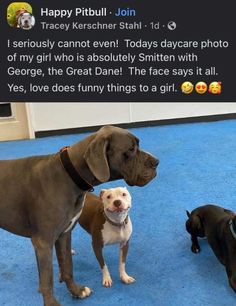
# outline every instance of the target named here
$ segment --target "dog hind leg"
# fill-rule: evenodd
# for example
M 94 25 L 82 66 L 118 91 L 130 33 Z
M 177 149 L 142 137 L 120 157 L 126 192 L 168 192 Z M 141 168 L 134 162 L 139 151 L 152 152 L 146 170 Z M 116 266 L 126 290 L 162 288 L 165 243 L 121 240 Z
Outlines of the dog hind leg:
M 53 247 L 53 243 L 51 244 L 41 238 L 36 237 L 32 237 L 32 243 L 34 247 L 36 255 L 37 262 L 39 275 L 39 291 L 42 293 L 44 301 L 44 306 L 60 306 L 60 305 L 56 300 L 53 295 L 53 274 L 52 259 Z

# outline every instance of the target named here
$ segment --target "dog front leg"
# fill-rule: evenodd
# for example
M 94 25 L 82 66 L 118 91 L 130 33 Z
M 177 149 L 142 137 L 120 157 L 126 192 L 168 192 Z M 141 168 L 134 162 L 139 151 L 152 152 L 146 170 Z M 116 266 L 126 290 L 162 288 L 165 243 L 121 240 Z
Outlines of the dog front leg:
M 44 306 L 60 306 L 60 305 L 56 300 L 53 295 L 53 276 L 52 259 L 53 247 L 53 243 L 51 244 L 40 238 L 32 237 L 32 243 L 34 247 L 36 255 L 37 262 L 39 275 L 39 291 L 42 293 L 44 301 Z
M 228 277 L 229 283 L 231 287 L 234 291 L 236 294 L 236 262 L 234 256 L 230 257 L 232 258 L 227 258 L 226 261 L 226 265 L 225 263 L 226 270 Z
M 197 236 L 193 235 L 191 235 L 191 239 L 192 243 L 191 250 L 193 253 L 199 253 L 200 251 L 201 250 L 199 245 Z
M 102 271 L 103 277 L 102 282 L 103 286 L 107 287 L 111 287 L 112 285 L 112 280 L 107 266 L 105 262 L 103 257 L 102 250 L 103 246 L 100 244 L 95 242 L 95 240 L 93 240 L 92 244 L 95 255 L 99 263 L 100 267 Z
M 135 278 L 134 278 L 130 276 L 126 273 L 125 266 L 128 250 L 129 246 L 129 242 L 128 241 L 125 245 L 120 247 L 119 265 L 119 271 L 121 280 L 126 284 L 130 284 L 134 282 L 135 282 Z
M 78 298 L 84 298 L 90 295 L 92 291 L 91 290 L 90 288 L 76 284 L 73 279 L 73 266 L 72 262 L 71 245 L 71 231 L 68 231 L 60 236 L 60 238 L 56 241 L 55 245 L 57 258 L 59 266 L 60 272 L 60 281 L 64 281 L 66 284 L 68 289 L 73 297 Z

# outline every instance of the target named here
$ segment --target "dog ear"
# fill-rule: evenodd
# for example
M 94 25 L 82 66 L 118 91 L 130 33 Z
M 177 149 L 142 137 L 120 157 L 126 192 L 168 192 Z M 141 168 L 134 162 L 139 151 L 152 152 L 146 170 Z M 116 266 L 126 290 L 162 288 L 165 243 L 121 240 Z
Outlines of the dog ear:
M 17 20 L 17 23 L 19 27 L 21 24 L 21 16 L 19 16 Z
M 187 209 L 186 212 L 186 213 L 189 218 L 191 214 L 190 213 Z
M 109 180 L 110 176 L 110 172 L 106 154 L 109 141 L 107 137 L 97 135 L 91 142 L 85 152 L 84 157 L 87 164 L 89 168 L 96 178 L 101 182 L 105 182 Z
M 31 22 L 32 28 L 35 24 L 35 17 L 31 14 L 32 19 L 30 20 L 32 20 Z
M 134 137 L 137 145 L 139 148 L 139 142 L 140 142 L 138 138 L 135 136 Z
M 107 189 L 103 189 L 100 191 L 100 195 L 99 196 L 102 201 L 102 197 L 106 190 Z

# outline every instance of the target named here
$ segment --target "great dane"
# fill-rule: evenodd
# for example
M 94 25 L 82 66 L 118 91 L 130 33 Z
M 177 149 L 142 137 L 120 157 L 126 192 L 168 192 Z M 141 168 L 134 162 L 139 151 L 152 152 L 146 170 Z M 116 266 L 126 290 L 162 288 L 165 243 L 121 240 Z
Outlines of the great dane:
M 0 161 L 0 227 L 15 234 L 31 238 L 32 243 L 35 250 L 39 274 L 39 291 L 43 294 L 44 306 L 60 306 L 53 294 L 53 272 L 52 261 L 53 247 L 55 246 L 60 272 L 60 280 L 65 282 L 72 296 L 78 298 L 84 298 L 91 294 L 91 289 L 74 283 L 71 251 L 71 232 L 82 210 L 86 192 L 95 186 L 108 181 L 123 179 L 131 186 L 144 186 L 156 176 L 156 171 L 159 161 L 152 155 L 139 149 L 139 139 L 126 130 L 111 126 L 106 126 L 81 141 L 55 154 Z

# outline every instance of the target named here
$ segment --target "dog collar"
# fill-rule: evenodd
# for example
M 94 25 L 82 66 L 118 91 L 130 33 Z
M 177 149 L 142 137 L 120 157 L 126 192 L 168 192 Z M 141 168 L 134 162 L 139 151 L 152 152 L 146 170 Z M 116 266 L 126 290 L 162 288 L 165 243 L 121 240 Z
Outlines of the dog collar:
M 112 225 L 118 227 L 125 227 L 125 226 L 128 222 L 128 217 L 129 219 L 128 213 L 125 219 L 122 223 L 118 223 L 114 222 L 109 218 L 108 217 L 105 212 L 104 210 L 103 213 L 103 214 L 106 220 L 107 221 Z
M 231 233 L 234 238 L 235 240 L 236 238 L 236 232 L 235 232 L 232 219 L 230 219 L 229 224 L 229 226 Z
M 65 170 L 70 177 L 77 186 L 84 191 L 88 191 L 92 192 L 94 190 L 93 186 L 89 184 L 86 180 L 84 180 L 78 172 L 73 165 L 71 161 L 68 152 L 68 148 L 69 148 L 68 146 L 62 148 L 59 153 L 61 162 Z

